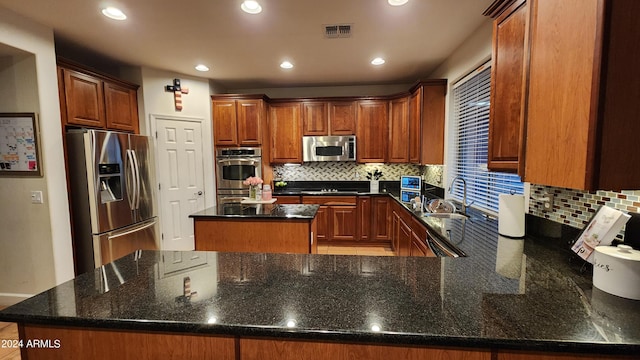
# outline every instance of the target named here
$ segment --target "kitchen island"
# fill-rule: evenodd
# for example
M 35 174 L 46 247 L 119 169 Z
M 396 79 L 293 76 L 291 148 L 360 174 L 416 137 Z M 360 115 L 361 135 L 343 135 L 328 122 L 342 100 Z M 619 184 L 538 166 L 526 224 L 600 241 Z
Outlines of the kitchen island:
M 320 206 L 316 205 L 278 204 L 235 204 L 221 204 L 190 215 L 194 222 L 195 249 L 207 251 L 246 252 L 273 253 L 317 253 L 317 226 L 315 218 Z
M 0 312 L 0 321 L 18 322 L 23 343 L 35 339 L 52 346 L 23 347 L 23 358 L 38 359 L 178 358 L 255 359 L 439 358 L 456 359 L 554 359 L 561 353 L 568 359 L 637 358 L 640 353 L 640 302 L 619 298 L 592 288 L 589 277 L 580 273 L 542 239 L 528 238 L 518 245 L 488 234 L 495 230 L 496 220 L 478 218 L 468 221 L 466 232 L 475 234 L 459 244 L 470 256 L 459 258 L 380 257 L 302 254 L 148 251 L 129 255 Z M 520 266 L 506 266 L 505 257 L 513 260 Z

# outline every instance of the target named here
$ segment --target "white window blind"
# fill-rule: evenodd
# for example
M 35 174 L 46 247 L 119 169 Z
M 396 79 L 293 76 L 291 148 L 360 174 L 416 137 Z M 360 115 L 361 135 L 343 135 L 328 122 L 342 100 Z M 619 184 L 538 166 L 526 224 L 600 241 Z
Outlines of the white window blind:
M 456 83 L 453 89 L 453 117 L 448 136 L 449 143 L 448 176 L 449 181 L 460 175 L 467 182 L 467 202 L 473 201 L 472 207 L 493 213 L 498 213 L 498 195 L 504 193 L 523 194 L 523 184 L 518 176 L 514 174 L 491 172 L 487 170 L 490 90 L 490 77 L 491 73 L 489 64 L 485 64 L 473 73 Z M 463 187 L 461 181 L 456 181 L 449 196 L 455 200 L 462 201 L 463 197 Z

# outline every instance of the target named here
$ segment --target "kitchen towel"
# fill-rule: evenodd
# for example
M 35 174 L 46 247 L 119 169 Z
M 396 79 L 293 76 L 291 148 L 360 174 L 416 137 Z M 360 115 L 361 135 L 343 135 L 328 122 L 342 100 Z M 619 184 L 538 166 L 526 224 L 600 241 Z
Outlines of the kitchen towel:
M 525 222 L 524 195 L 517 195 L 501 194 L 499 197 L 498 231 L 500 235 L 517 238 L 525 236 Z

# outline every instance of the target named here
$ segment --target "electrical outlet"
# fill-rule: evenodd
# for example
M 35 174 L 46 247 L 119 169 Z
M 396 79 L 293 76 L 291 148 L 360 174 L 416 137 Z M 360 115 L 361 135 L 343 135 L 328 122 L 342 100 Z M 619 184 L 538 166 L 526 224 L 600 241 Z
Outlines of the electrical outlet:
M 43 202 L 43 195 L 42 191 L 31 191 L 31 203 L 36 204 L 42 204 Z
M 540 199 L 543 206 L 543 211 L 547 212 L 553 210 L 553 207 L 555 194 L 551 194 L 547 194 L 546 193 L 542 199 Z

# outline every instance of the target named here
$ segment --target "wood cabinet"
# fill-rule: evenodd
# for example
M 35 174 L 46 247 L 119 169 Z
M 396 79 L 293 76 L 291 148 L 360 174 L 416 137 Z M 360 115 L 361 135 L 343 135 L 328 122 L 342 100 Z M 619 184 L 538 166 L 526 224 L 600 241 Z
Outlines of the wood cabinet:
M 372 197 L 372 215 L 371 219 L 372 225 L 371 240 L 376 241 L 387 241 L 391 240 L 391 219 L 390 198 L 386 197 Z
M 393 163 L 409 163 L 410 137 L 410 131 L 409 126 L 410 122 L 409 113 L 409 96 L 389 100 L 389 122 L 388 155 L 388 162 Z
M 444 164 L 444 146 L 445 104 L 447 80 L 430 80 L 421 83 L 422 100 L 421 109 L 421 150 L 420 163 L 432 165 L 436 164 L 440 165 Z
M 59 97 L 61 105 L 61 115 L 64 126 L 86 127 L 121 131 L 139 133 L 139 123 L 137 97 L 137 85 L 116 79 L 90 70 L 58 58 Z
M 283 103 L 274 103 L 269 105 L 270 155 L 270 159 L 271 163 L 302 163 L 302 123 L 301 118 L 302 104 L 299 102 L 285 102 Z
M 524 149 L 524 124 L 525 64 L 527 53 L 527 44 L 526 37 L 529 15 L 528 1 L 518 0 L 501 13 L 493 22 L 492 62 L 491 75 L 491 96 L 489 127 L 488 168 L 493 171 L 520 172 L 520 165 L 524 165 L 524 161 L 520 162 L 521 154 Z
M 334 136 L 347 135 L 355 135 L 355 124 L 356 112 L 355 101 L 321 101 L 304 101 L 302 117 L 303 123 L 303 136 L 325 136 L 330 135 Z
M 409 163 L 420 163 L 422 142 L 421 133 L 422 97 L 422 87 L 418 87 L 409 97 L 408 110 L 409 134 L 408 132 L 409 146 Z
M 264 101 L 261 99 L 233 99 L 221 98 L 213 96 L 212 105 L 214 136 L 215 146 L 257 146 L 262 144 L 262 125 L 265 114 L 264 107 Z
M 371 229 L 372 222 L 371 221 L 372 212 L 371 201 L 371 196 L 359 196 L 357 200 L 358 216 L 357 227 L 358 225 L 358 239 L 362 241 L 367 241 L 370 239 Z
M 357 141 L 357 162 L 364 163 L 372 162 L 379 163 L 383 163 L 387 161 L 388 127 L 388 101 L 384 100 L 362 100 L 357 103 L 356 131 Z
M 320 208 L 316 216 L 318 240 L 329 241 L 354 241 L 358 240 L 358 218 L 357 201 L 355 196 L 303 196 L 301 201 L 305 204 L 319 204 Z
M 411 233 L 410 243 L 411 245 L 410 252 L 410 256 L 425 257 L 429 256 L 428 255 L 428 249 L 422 240 L 417 237 L 415 233 Z
M 301 197 L 297 195 L 278 195 L 274 194 L 273 197 L 277 199 L 277 203 L 280 204 L 302 204 Z

